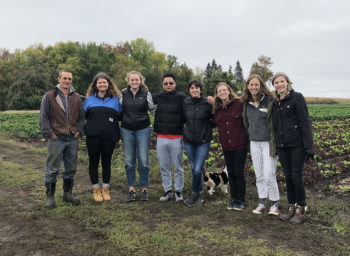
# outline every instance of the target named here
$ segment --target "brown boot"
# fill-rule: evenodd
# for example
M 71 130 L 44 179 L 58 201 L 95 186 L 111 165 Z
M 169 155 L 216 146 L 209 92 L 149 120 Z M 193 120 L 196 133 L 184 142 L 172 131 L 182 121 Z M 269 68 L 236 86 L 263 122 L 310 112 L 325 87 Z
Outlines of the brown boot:
M 302 223 L 305 217 L 306 207 L 307 206 L 301 206 L 297 205 L 296 207 L 296 211 L 294 215 L 289 221 L 294 224 L 298 224 Z
M 102 189 L 102 193 L 103 199 L 104 201 L 108 201 L 112 199 L 111 198 L 109 194 L 109 186 L 103 186 Z
M 296 205 L 294 204 L 290 204 L 289 207 L 288 213 L 280 216 L 280 219 L 286 221 L 290 221 L 288 220 L 292 219 L 295 214 L 296 210 Z
M 95 187 L 93 190 L 93 195 L 95 202 L 103 202 L 103 199 L 101 193 L 100 187 Z

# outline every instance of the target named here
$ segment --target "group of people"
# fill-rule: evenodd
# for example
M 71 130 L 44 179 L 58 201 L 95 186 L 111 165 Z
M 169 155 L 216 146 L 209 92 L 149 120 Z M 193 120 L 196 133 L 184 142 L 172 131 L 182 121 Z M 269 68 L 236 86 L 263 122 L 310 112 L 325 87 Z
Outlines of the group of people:
M 72 73 L 66 69 L 59 72 L 58 83 L 55 89 L 46 93 L 43 98 L 40 110 L 40 127 L 43 134 L 48 140 L 48 152 L 45 177 L 46 193 L 46 208 L 55 208 L 54 196 L 59 169 L 62 159 L 64 163 L 64 170 L 62 174 L 64 192 L 63 201 L 77 205 L 81 202 L 72 195 L 73 181 L 77 163 L 77 138 L 85 131 L 89 160 L 89 174 L 92 185 L 94 201 L 99 202 L 111 200 L 110 193 L 111 159 L 116 143 L 121 139 L 123 143 L 126 175 L 128 187 L 127 201 L 136 201 L 136 168 L 139 173 L 139 182 L 141 189 L 140 201 L 149 201 L 149 152 L 152 130 L 149 112 L 154 116 L 154 131 L 157 136 L 157 153 L 164 192 L 159 200 L 164 202 L 174 199 L 187 205 L 203 205 L 203 168 L 210 149 L 210 143 L 212 139 L 212 128 L 217 126 L 226 166 L 228 173 L 231 199 L 226 209 L 242 210 L 246 204 L 244 167 L 249 148 L 255 172 L 259 203 L 252 213 L 261 214 L 267 210 L 267 200 L 271 201 L 268 214 L 279 215 L 278 202 L 280 198 L 276 178 L 277 156 L 280 160 L 286 181 L 288 202 L 290 206 L 287 214 L 281 216 L 282 219 L 294 223 L 301 223 L 307 209 L 304 183 L 302 177 L 304 161 L 313 157 L 313 138 L 310 120 L 304 97 L 291 88 L 291 82 L 285 73 L 276 73 L 271 80 L 277 93 L 272 93 L 258 75 L 251 75 L 246 82 L 242 97 L 238 96 L 227 83 L 221 82 L 215 87 L 214 96 L 204 97 L 202 84 L 195 79 L 188 83 L 187 90 L 190 96 L 176 90 L 176 77 L 172 74 L 165 74 L 162 81 L 163 91 L 153 95 L 149 92 L 142 74 L 136 71 L 129 72 L 126 77 L 127 87 L 120 92 L 110 77 L 104 73 L 98 73 L 94 78 L 87 92 L 84 104 L 72 86 Z M 191 194 L 184 200 L 182 193 L 184 182 L 183 154 L 185 150 L 192 172 Z M 102 165 L 102 190 L 99 183 L 98 169 L 100 158 Z M 174 168 L 174 179 L 171 175 Z

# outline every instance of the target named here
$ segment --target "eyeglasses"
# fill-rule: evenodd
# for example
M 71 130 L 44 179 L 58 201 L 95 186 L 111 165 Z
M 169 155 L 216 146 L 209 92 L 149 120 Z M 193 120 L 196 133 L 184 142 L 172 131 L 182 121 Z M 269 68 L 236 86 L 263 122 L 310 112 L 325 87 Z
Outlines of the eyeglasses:
M 169 86 L 174 85 L 174 82 L 168 82 L 170 83 L 166 82 L 162 84 L 164 85 L 162 86 L 164 86 L 171 85 Z

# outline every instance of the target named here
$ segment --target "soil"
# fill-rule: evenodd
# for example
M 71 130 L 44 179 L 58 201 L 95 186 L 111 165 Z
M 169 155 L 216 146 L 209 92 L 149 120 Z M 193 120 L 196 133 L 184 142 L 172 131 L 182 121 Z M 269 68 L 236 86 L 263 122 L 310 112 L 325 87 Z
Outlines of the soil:
M 45 255 L 105 255 L 104 246 L 107 246 L 103 234 L 87 228 L 80 222 L 74 220 L 57 218 L 48 215 L 48 211 L 43 210 L 44 194 L 44 185 L 40 200 L 30 200 L 30 195 L 33 184 L 30 182 L 16 190 L 0 185 L 0 255 L 17 255 L 34 255 L 38 256 Z M 323 223 L 309 218 L 301 225 L 292 225 L 275 218 L 261 217 L 258 223 L 247 223 L 247 228 L 242 237 L 266 240 L 270 246 L 280 246 L 303 255 L 329 255 L 329 247 L 333 243 L 329 238 L 343 240 L 344 247 L 349 246 L 342 235 L 334 231 L 327 222 Z M 26 143 L 18 143 L 18 145 L 0 145 L 0 159 L 23 165 L 30 166 L 34 169 L 44 169 L 45 159 L 44 155 L 30 153 Z M 344 204 L 350 205 L 350 194 L 337 195 L 326 189 L 333 180 L 324 180 L 316 186 L 307 188 L 311 196 L 318 195 L 341 197 Z M 78 173 L 85 173 L 77 177 L 79 181 L 79 190 L 77 196 L 80 194 L 91 193 L 90 182 L 86 173 L 86 166 L 79 165 Z M 150 212 L 162 211 L 165 206 L 161 204 L 152 204 L 152 208 L 146 209 Z M 171 210 L 178 211 L 175 215 L 186 216 L 182 207 L 175 207 Z M 125 195 L 125 191 L 119 192 L 112 190 L 113 198 L 122 198 L 121 194 Z M 207 199 L 207 205 L 216 205 L 215 199 Z M 36 146 L 46 147 L 46 143 L 35 142 Z M 350 176 L 349 169 L 339 180 Z M 347 211 L 344 215 L 350 222 L 350 215 Z M 47 243 L 48 240 L 54 240 L 58 243 Z M 75 254 L 67 253 L 73 250 Z M 147 208 L 147 204 L 141 206 Z M 282 213 L 287 209 L 281 209 Z M 224 256 L 230 253 L 223 253 Z

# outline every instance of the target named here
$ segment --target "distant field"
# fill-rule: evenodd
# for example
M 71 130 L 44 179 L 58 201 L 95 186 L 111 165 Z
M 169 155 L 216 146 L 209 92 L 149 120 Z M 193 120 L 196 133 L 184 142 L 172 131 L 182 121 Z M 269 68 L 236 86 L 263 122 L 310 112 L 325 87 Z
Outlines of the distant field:
M 305 97 L 307 103 L 312 104 L 322 104 L 339 103 L 350 103 L 350 99 L 340 98 L 331 98 L 313 97 Z

